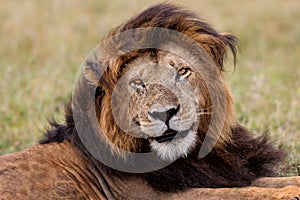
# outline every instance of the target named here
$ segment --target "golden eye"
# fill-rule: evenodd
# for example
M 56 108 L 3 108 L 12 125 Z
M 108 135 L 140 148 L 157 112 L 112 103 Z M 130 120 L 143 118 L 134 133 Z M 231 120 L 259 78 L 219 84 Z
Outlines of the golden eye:
M 144 86 L 144 81 L 143 83 L 142 79 L 135 79 L 130 82 L 132 85 L 139 86 Z
M 178 73 L 183 76 L 185 75 L 188 76 L 190 74 L 191 70 L 190 68 L 186 67 L 182 67 L 182 68 L 178 70 Z

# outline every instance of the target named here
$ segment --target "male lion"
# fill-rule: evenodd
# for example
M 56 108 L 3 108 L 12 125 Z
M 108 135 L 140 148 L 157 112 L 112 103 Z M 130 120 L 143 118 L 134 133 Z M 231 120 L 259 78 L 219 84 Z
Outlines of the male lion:
M 300 178 L 256 179 L 274 174 L 274 167 L 284 158 L 284 153 L 272 146 L 266 135 L 255 139 L 249 131 L 235 121 L 231 93 L 223 78 L 224 68 L 223 63 L 228 47 L 236 57 L 236 39 L 232 34 L 216 32 L 209 24 L 202 21 L 194 14 L 179 7 L 167 4 L 158 4 L 144 11 L 124 24 L 111 31 L 105 40 L 88 55 L 77 79 L 71 104 L 67 105 L 65 124 L 51 123 L 52 128 L 47 131 L 46 138 L 38 145 L 14 154 L 2 156 L 0 160 L 0 195 L 2 199 L 213 199 L 252 198 L 256 199 L 267 198 L 291 198 L 300 194 Z M 255 186 L 272 188 L 242 187 L 250 186 L 253 181 Z M 288 184 L 295 186 L 285 188 Z

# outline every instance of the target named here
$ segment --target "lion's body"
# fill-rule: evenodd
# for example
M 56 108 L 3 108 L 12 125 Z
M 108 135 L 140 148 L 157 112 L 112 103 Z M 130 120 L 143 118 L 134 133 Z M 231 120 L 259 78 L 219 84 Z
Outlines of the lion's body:
M 204 200 L 208 199 L 212 200 L 217 199 L 253 199 L 257 200 L 264 199 L 289 199 L 300 195 L 300 177 L 272 178 L 262 178 L 254 182 L 253 187 L 209 189 L 204 188 L 198 189 L 191 189 L 184 192 L 174 193 L 164 193 L 155 190 L 140 178 L 122 179 L 122 177 L 114 177 L 110 174 L 98 174 L 93 171 L 88 169 L 90 167 L 82 158 L 81 152 L 68 142 L 54 143 L 34 146 L 17 153 L 5 155 L 0 158 L 0 198 L 4 200 L 17 199 L 29 200 L 32 199 L 91 199 L 152 199 L 170 199 L 182 200 L 191 199 Z M 107 183 L 102 186 L 100 185 L 105 181 Z
M 191 38 L 204 49 L 213 64 L 204 66 L 204 70 L 199 72 L 181 57 L 167 51 L 147 49 L 128 52 L 115 60 L 110 60 L 113 54 L 121 53 L 128 41 L 119 40 L 118 35 L 114 39 L 119 42 L 113 46 L 109 43 L 101 49 L 101 53 L 94 50 L 85 62 L 84 72 L 76 86 L 75 94 L 71 105 L 67 106 L 65 124 L 52 123 L 42 143 L 18 153 L 0 157 L 0 197 L 7 199 L 16 198 L 47 199 L 189 199 L 214 198 L 222 193 L 222 189 L 190 189 L 194 188 L 213 188 L 249 186 L 255 180 L 261 177 L 273 175 L 276 164 L 283 159 L 284 153 L 273 146 L 266 135 L 255 139 L 250 132 L 235 121 L 231 92 L 221 75 L 219 82 L 212 75 L 223 74 L 223 63 L 227 48 L 231 49 L 235 58 L 236 48 L 236 38 L 230 34 L 217 32 L 209 25 L 198 19 L 196 15 L 178 7 L 166 4 L 160 4 L 148 9 L 111 32 L 107 37 L 132 29 L 144 27 L 157 27 L 180 32 Z M 130 169 L 135 169 L 130 156 L 125 156 L 120 152 L 125 150 L 137 153 L 147 153 L 151 151 L 157 154 L 156 160 L 171 161 L 168 166 L 150 171 L 148 167 L 157 163 L 146 162 L 143 166 L 147 170 L 142 173 L 124 172 L 103 164 L 98 156 L 124 164 Z M 112 110 L 116 108 L 122 120 L 134 123 L 139 133 L 143 133 L 144 138 L 138 138 L 121 130 L 116 122 Z M 275 194 L 274 189 L 241 188 L 224 190 L 228 198 L 238 193 L 248 198 L 251 192 L 257 194 L 259 190 L 265 195 L 267 191 L 272 191 L 269 197 Z M 131 91 L 128 107 L 120 98 L 118 106 L 113 105 L 113 90 L 122 76 L 127 73 L 128 77 L 116 93 L 121 96 Z M 199 158 L 199 152 L 202 144 L 204 144 L 207 131 L 210 141 L 216 140 L 216 144 L 204 158 Z M 212 102 L 223 90 L 224 98 L 216 111 Z M 83 141 L 81 137 L 90 139 L 98 155 L 93 154 Z M 96 122 L 84 128 L 82 133 L 76 121 L 83 124 L 92 122 L 90 115 L 96 117 Z M 96 89 L 93 98 L 90 102 L 86 94 L 88 88 Z M 131 34 L 134 40 L 143 41 L 140 34 Z M 154 82 L 160 79 L 171 83 L 171 87 L 166 87 L 164 83 Z M 288 195 L 292 191 L 299 191 L 296 187 L 283 194 Z M 146 68 L 135 68 L 146 62 Z M 143 36 L 150 36 L 149 32 L 145 31 Z M 209 92 L 208 84 L 214 85 Z M 100 53 L 105 60 L 99 60 Z M 219 122 L 223 123 L 221 128 L 217 126 Z M 100 80 L 98 72 L 103 72 Z M 100 125 L 101 131 L 94 127 Z M 174 136 L 170 140 L 170 131 Z M 81 102 L 89 102 L 82 106 Z M 84 114 L 78 117 L 77 113 Z M 176 92 L 173 86 L 177 86 Z

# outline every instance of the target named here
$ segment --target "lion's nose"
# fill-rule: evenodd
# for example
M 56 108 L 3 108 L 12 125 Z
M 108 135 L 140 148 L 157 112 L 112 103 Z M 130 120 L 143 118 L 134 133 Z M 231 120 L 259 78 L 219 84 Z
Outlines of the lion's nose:
M 149 116 L 153 118 L 154 119 L 155 119 L 165 122 L 168 126 L 169 121 L 173 116 L 177 114 L 180 108 L 180 105 L 176 106 L 178 107 L 174 107 L 165 111 L 154 111 L 148 112 Z

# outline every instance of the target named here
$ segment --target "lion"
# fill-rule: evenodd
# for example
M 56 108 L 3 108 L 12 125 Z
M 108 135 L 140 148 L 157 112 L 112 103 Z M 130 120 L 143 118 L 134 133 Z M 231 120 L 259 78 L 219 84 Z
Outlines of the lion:
M 224 77 L 224 62 L 229 48 L 236 60 L 237 38 L 230 33 L 220 33 L 207 23 L 201 20 L 197 15 L 178 6 L 163 3 L 152 6 L 110 32 L 100 45 L 95 48 L 86 58 L 75 85 L 71 103 L 66 106 L 65 124 L 51 123 L 51 127 L 46 133 L 46 137 L 37 145 L 16 153 L 5 155 L 0 158 L 0 194 L 2 199 L 185 199 L 229 199 L 236 198 L 245 199 L 292 198 L 300 195 L 300 177 L 272 178 L 261 178 L 274 175 L 278 164 L 284 159 L 285 153 L 274 146 L 267 135 L 256 138 L 244 127 L 235 120 L 232 95 Z

